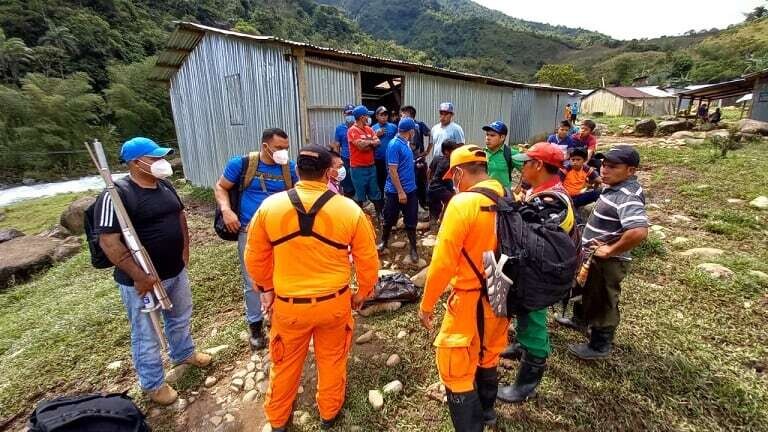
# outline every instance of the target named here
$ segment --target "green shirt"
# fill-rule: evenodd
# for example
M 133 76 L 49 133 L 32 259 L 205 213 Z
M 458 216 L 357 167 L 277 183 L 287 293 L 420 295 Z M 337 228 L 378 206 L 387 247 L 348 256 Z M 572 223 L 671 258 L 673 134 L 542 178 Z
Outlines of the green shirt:
M 511 182 L 509 176 L 509 171 L 506 159 L 505 159 L 503 150 L 506 144 L 499 147 L 495 152 L 485 147 L 488 163 L 488 173 L 490 177 L 498 181 L 506 187 L 511 187 Z M 521 170 L 522 166 L 522 162 L 512 161 L 513 169 Z M 509 147 L 511 155 L 514 155 L 520 152 L 514 147 Z

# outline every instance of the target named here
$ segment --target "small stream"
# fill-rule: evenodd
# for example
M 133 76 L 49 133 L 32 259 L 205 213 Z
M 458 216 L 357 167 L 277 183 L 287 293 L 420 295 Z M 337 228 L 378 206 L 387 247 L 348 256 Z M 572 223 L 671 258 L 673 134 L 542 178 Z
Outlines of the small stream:
M 63 193 L 71 193 L 82 192 L 90 190 L 98 190 L 106 187 L 100 175 L 82 177 L 81 179 L 59 182 L 43 183 L 26 186 L 17 186 L 6 189 L 0 190 L 0 207 L 32 199 L 51 196 Z M 117 173 L 112 175 L 114 180 L 121 178 L 129 174 L 126 173 Z

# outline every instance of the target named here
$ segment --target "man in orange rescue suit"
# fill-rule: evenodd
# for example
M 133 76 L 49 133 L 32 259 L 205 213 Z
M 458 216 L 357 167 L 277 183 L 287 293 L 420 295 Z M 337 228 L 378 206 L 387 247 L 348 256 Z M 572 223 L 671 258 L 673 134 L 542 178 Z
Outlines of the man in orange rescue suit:
M 500 353 L 505 347 L 508 319 L 495 316 L 485 295 L 481 294 L 481 287 L 475 270 L 482 269 L 482 252 L 495 250 L 497 246 L 495 215 L 489 207 L 495 203 L 479 193 L 467 192 L 476 187 L 488 188 L 502 195 L 504 190 L 501 184 L 487 175 L 487 158 L 483 149 L 468 144 L 454 150 L 450 158 L 450 168 L 444 178 L 452 179 L 455 189 L 459 191 L 447 205 L 427 276 L 425 290 L 419 311 L 419 317 L 424 327 L 432 329 L 434 305 L 450 283 L 453 287 L 447 302 L 447 309 L 439 332 L 435 340 L 437 365 L 441 380 L 446 387 L 449 410 L 454 427 L 458 432 L 481 432 L 485 425 L 494 425 L 496 421 L 495 405 L 498 383 L 497 367 Z
M 294 189 L 273 195 L 266 199 L 250 224 L 245 255 L 246 267 L 261 295 L 262 306 L 266 313 L 272 315 L 269 346 L 272 362 L 269 387 L 265 400 L 265 412 L 273 431 L 284 431 L 288 426 L 310 340 L 313 340 L 318 374 L 317 403 L 323 428 L 332 428 L 344 404 L 347 375 L 347 361 L 354 325 L 352 309 L 358 309 L 371 293 L 377 280 L 379 263 L 375 243 L 374 229 L 359 206 L 352 200 L 328 190 L 327 186 L 332 166 L 332 155 L 319 145 L 302 148 L 296 161 L 299 180 Z M 351 275 L 348 246 L 354 260 L 359 288 L 352 294 L 348 285 Z

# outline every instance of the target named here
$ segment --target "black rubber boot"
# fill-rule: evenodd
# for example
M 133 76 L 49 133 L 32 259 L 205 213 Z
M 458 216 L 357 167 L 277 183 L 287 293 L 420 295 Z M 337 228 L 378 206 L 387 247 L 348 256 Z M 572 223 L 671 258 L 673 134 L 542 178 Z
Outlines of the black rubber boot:
M 588 333 L 588 328 L 583 312 L 583 306 L 581 302 L 573 302 L 573 312 L 571 318 L 569 318 L 566 316 L 559 316 L 555 318 L 557 323 L 564 326 L 575 330 L 585 335 L 589 334 Z
M 534 396 L 540 383 L 546 368 L 546 358 L 542 358 L 536 357 L 527 352 L 525 352 L 522 358 L 520 367 L 514 385 L 500 387 L 497 395 L 500 400 L 510 403 L 521 403 Z
M 609 357 L 612 351 L 614 335 L 615 335 L 615 327 L 592 327 L 589 343 L 574 344 L 569 346 L 569 352 L 583 360 L 592 360 L 601 359 Z
M 333 428 L 339 418 L 339 417 L 338 413 L 333 419 L 327 420 L 321 418 L 321 429 L 326 430 Z
M 392 226 L 389 226 L 385 225 L 382 229 L 382 236 L 381 240 L 383 240 L 377 245 L 377 249 L 379 253 L 387 249 L 390 237 L 391 236 Z
M 249 340 L 252 351 L 260 350 L 267 347 L 267 339 L 264 333 L 263 328 L 263 320 L 252 323 L 249 323 L 250 333 L 250 338 Z
M 520 361 L 522 357 L 525 352 L 526 352 L 522 345 L 516 342 L 509 345 L 499 356 L 505 359 Z
M 409 241 L 410 247 L 409 257 L 414 264 L 418 263 L 418 259 L 419 261 L 416 239 L 416 233 L 415 229 L 409 229 L 405 231 Z
M 494 426 L 497 420 L 497 416 L 494 407 L 498 389 L 498 373 L 496 368 L 478 368 L 475 377 L 478 394 L 482 408 L 484 424 L 488 426 Z
M 454 428 L 456 432 L 482 432 L 484 428 L 483 415 L 483 411 L 479 396 L 477 391 L 472 391 L 459 393 L 455 393 L 446 389 L 447 401 L 449 411 Z
M 382 224 L 383 216 L 384 201 L 382 200 L 375 200 L 377 201 L 372 201 L 374 205 L 377 220 L 379 224 Z

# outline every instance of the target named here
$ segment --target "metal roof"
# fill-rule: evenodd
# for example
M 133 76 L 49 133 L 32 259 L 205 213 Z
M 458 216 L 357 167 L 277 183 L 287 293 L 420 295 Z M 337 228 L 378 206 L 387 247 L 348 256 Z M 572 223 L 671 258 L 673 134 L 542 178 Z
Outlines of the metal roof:
M 650 98 L 655 96 L 642 91 L 638 88 L 634 87 L 606 87 L 603 89 L 620 97 L 627 98 Z
M 707 99 L 711 100 L 744 95 L 753 91 L 754 81 L 743 78 L 733 80 L 724 82 L 691 89 L 682 91 L 677 94 L 681 97 L 696 99 Z
M 449 77 L 501 86 L 531 88 L 544 91 L 565 92 L 575 91 L 576 89 L 536 84 L 530 84 L 464 72 L 455 71 L 424 64 L 373 56 L 361 53 L 318 46 L 307 43 L 288 40 L 270 36 L 251 35 L 207 26 L 189 22 L 176 22 L 176 28 L 167 41 L 166 46 L 159 54 L 151 78 L 157 80 L 167 82 L 173 77 L 189 55 L 207 33 L 214 33 L 251 42 L 272 43 L 291 47 L 304 48 L 308 54 L 356 63 L 368 64 L 375 66 L 383 66 L 395 69 Z
M 676 97 L 675 95 L 666 91 L 662 89 L 657 86 L 641 86 L 636 89 L 651 96 L 656 97 L 666 98 L 671 97 Z

